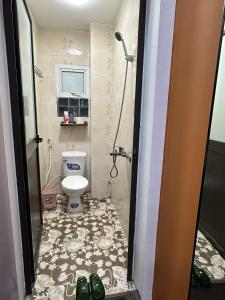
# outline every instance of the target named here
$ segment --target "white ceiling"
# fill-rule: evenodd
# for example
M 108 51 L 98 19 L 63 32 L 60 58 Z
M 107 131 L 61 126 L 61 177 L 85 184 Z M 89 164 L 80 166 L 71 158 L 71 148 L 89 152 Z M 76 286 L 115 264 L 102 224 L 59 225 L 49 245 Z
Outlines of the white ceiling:
M 81 6 L 77 6 L 71 3 L 66 0 L 25 0 L 34 17 L 39 26 L 42 27 L 62 29 L 68 29 L 89 30 L 89 24 L 93 22 L 109 24 L 113 24 L 113 22 L 116 16 L 122 1 L 123 0 L 88 0 L 87 4 Z

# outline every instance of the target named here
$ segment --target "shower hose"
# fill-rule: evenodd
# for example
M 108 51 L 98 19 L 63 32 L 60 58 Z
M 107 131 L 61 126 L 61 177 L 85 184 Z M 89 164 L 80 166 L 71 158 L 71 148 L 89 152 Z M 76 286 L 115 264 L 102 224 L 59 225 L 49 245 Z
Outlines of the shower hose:
M 110 177 L 112 178 L 116 178 L 118 175 L 119 174 L 117 166 L 117 153 L 115 152 L 116 144 L 120 127 L 122 114 L 123 110 L 124 102 L 125 98 L 126 86 L 127 82 L 128 68 L 128 60 L 126 60 L 126 66 L 125 75 L 123 91 L 122 98 L 121 106 L 120 111 L 118 123 L 115 137 L 113 145 L 113 152 L 112 156 L 113 162 L 112 168 L 110 172 Z

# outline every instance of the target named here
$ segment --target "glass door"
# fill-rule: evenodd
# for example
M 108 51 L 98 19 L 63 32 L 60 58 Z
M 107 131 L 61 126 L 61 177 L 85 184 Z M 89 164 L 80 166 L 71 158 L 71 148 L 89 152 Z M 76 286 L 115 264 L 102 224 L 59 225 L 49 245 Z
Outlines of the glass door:
M 42 223 L 41 198 L 40 186 L 39 165 L 38 148 L 38 144 L 41 140 L 37 133 L 36 108 L 35 96 L 34 79 L 33 51 L 32 40 L 32 32 L 31 23 L 26 6 L 23 0 L 17 0 L 17 9 L 18 29 L 19 49 L 20 71 L 22 90 L 21 99 L 23 103 L 23 121 L 25 132 L 25 143 L 27 174 L 28 186 L 29 202 L 32 238 L 32 246 L 34 261 L 35 262 L 38 249 Z

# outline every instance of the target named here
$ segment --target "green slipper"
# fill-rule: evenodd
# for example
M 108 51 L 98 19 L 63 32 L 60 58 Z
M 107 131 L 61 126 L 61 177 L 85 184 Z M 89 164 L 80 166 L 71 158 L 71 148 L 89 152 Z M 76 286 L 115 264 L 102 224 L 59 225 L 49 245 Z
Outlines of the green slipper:
M 91 274 L 90 277 L 90 283 L 92 298 L 94 300 L 101 300 L 105 298 L 105 289 L 103 284 L 101 280 L 97 274 Z
M 82 276 L 83 277 L 79 277 L 77 281 L 76 294 L 76 300 L 89 300 L 91 299 L 90 294 L 90 287 L 86 277 Z
M 192 272 L 191 281 L 191 287 L 196 288 L 200 286 L 200 284 L 195 278 L 193 273 Z
M 200 283 L 200 285 L 205 286 L 203 287 L 207 287 L 210 286 L 211 282 L 210 283 L 210 279 L 209 277 L 203 269 L 201 269 L 195 265 L 193 267 L 192 273 L 193 271 L 193 275 L 196 281 Z

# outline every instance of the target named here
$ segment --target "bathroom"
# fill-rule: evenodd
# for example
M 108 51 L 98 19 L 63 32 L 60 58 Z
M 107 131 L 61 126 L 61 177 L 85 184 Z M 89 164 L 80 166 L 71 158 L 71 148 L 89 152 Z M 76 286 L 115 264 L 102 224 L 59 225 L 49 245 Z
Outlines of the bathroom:
M 132 267 L 127 258 L 133 255 L 128 250 L 134 234 L 130 228 L 133 221 L 129 214 L 135 215 L 135 211 L 130 204 L 131 192 L 134 135 L 135 105 L 140 3 L 136 0 L 116 0 L 109 3 L 102 0 L 59 0 L 55 1 L 17 0 L 19 32 L 19 50 L 21 65 L 25 123 L 25 135 L 27 147 L 28 176 L 29 188 L 33 196 L 32 201 L 38 201 L 35 189 L 40 182 L 42 197 L 42 208 L 35 203 L 30 203 L 31 211 L 32 239 L 36 279 L 33 291 L 33 299 L 53 299 L 57 295 L 61 295 L 61 299 L 74 299 L 77 277 L 82 276 L 89 277 L 90 273 L 97 273 L 101 278 L 106 290 L 106 294 L 114 294 L 136 289 L 130 280 L 128 267 Z M 29 145 L 35 129 L 38 133 L 37 138 L 38 148 L 34 159 L 29 152 Z M 34 68 L 34 84 L 30 85 L 29 79 L 32 60 Z M 36 99 L 32 101 L 32 94 Z

